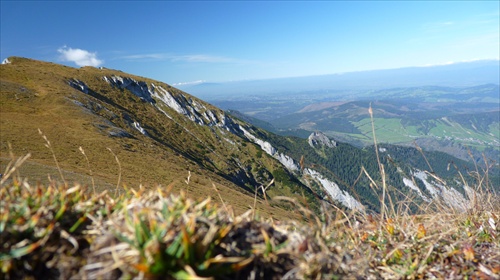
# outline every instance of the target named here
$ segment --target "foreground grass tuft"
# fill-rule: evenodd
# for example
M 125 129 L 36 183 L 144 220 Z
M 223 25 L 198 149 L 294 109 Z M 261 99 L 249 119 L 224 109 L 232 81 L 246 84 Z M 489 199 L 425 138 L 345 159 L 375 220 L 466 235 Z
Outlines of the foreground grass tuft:
M 69 187 L 65 185 L 31 186 L 20 180 L 4 181 L 0 191 L 0 235 L 2 242 L 0 261 L 2 279 L 132 279 L 193 279 L 206 278 L 229 279 L 321 279 L 352 278 L 374 279 L 459 278 L 500 279 L 500 248 L 499 209 L 494 207 L 463 213 L 431 213 L 423 215 L 401 215 L 384 218 L 360 214 L 350 216 L 324 205 L 323 215 L 318 217 L 292 200 L 286 200 L 306 217 L 303 221 L 274 222 L 254 218 L 251 211 L 235 217 L 210 200 L 194 201 L 182 194 L 176 195 L 159 188 L 154 191 L 128 190 L 118 198 L 107 193 L 93 194 L 81 186 Z

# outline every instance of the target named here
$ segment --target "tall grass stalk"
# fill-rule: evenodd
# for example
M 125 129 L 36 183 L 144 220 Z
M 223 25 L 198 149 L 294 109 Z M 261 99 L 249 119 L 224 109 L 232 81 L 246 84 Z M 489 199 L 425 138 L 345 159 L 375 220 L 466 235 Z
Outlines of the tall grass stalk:
M 115 191 L 115 197 L 118 193 L 121 181 L 121 173 L 122 173 L 121 169 L 121 165 L 119 160 L 116 154 L 108 147 L 107 149 L 112 153 L 118 166 L 118 179 Z
M 94 179 L 92 171 L 89 160 L 86 154 L 85 153 L 84 149 L 80 146 L 79 149 L 80 151 L 83 155 L 87 163 L 88 168 L 90 176 L 91 176 L 91 181 L 93 189 L 94 196 L 95 194 L 96 196 L 96 191 Z
M 212 185 L 214 189 L 218 195 L 219 198 L 227 214 L 231 216 L 233 219 L 234 217 L 234 212 L 230 212 L 228 208 L 219 191 L 214 183 L 212 181 Z
M 59 163 L 57 159 L 54 151 L 50 142 L 47 137 L 43 133 L 39 128 L 38 131 L 39 133 L 45 141 L 46 142 L 45 146 L 50 150 L 57 168 L 62 181 L 66 186 L 67 184 L 67 183 L 63 175 L 62 169 L 60 168 Z
M 11 151 L 11 160 L 7 165 L 0 179 L 0 186 L 4 185 L 7 181 L 10 177 L 11 178 L 14 173 L 18 172 L 18 168 L 27 160 L 31 157 L 31 154 L 29 153 L 22 157 L 16 159 L 12 153 Z M 19 173 L 17 177 L 21 177 L 19 175 Z M 9 146 L 10 148 L 10 143 Z
M 382 181 L 382 193 L 380 211 L 380 217 L 381 225 L 384 220 L 388 218 L 388 213 L 387 215 L 388 210 L 385 201 L 386 194 L 387 190 L 386 175 L 384 167 L 380 160 L 376 135 L 374 122 L 373 111 L 371 103 L 370 102 L 368 111 L 370 116 L 374 146 L 377 161 Z M 390 202 L 391 209 L 394 215 L 394 207 L 391 199 Z M 366 171 L 365 169 L 365 173 L 367 173 Z M 376 183 L 373 181 L 372 179 L 373 183 Z

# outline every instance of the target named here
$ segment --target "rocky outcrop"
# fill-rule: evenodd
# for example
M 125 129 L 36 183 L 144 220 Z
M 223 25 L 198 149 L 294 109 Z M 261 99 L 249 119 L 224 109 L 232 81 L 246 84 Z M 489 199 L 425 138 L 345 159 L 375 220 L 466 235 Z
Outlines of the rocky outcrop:
M 430 199 L 422 193 L 422 192 L 414 182 L 414 181 L 405 177 L 403 177 L 403 184 L 411 189 L 417 193 L 423 200 L 427 202 L 431 202 L 431 199 Z
M 73 80 L 69 80 L 68 83 L 70 86 L 84 93 L 88 94 L 88 87 L 84 82 L 80 81 L 77 79 L 71 79 Z
M 186 117 L 190 120 L 200 125 L 212 126 L 221 128 L 234 134 L 241 134 L 238 127 L 232 119 L 222 112 L 218 114 L 215 110 L 208 109 L 205 105 L 192 98 L 188 97 L 181 93 L 173 94 L 163 87 L 152 83 L 150 85 L 146 82 L 127 77 L 113 76 L 109 77 L 105 76 L 103 78 L 106 82 L 115 87 L 128 90 L 145 101 L 149 102 L 170 118 L 173 118 L 165 112 L 161 107 L 165 106 Z M 82 85 L 74 80 L 72 86 L 79 89 Z
M 308 141 L 309 145 L 313 148 L 317 148 L 324 147 L 333 148 L 337 146 L 337 143 L 329 138 L 324 133 L 320 132 L 314 132 L 308 137 Z
M 121 89 L 127 89 L 135 95 L 148 102 L 154 103 L 154 99 L 152 98 L 152 94 L 148 87 L 147 83 L 143 81 L 137 81 L 134 79 L 128 77 L 112 76 L 109 78 L 104 75 L 103 79 L 114 87 Z
M 330 198 L 334 201 L 339 202 L 347 208 L 352 209 L 363 210 L 364 206 L 347 192 L 340 189 L 338 185 L 324 177 L 323 175 L 316 171 L 308 168 L 304 169 L 304 173 L 308 175 L 320 184 L 323 188 L 328 194 Z
M 336 183 L 327 179 L 320 173 L 307 167 L 303 172 L 317 182 L 327 193 L 332 200 L 341 204 L 350 209 L 356 209 L 361 210 L 364 206 L 357 200 L 347 192 L 340 189 Z M 254 143 L 260 146 L 266 153 L 275 158 L 290 171 L 295 174 L 301 169 L 298 163 L 294 159 L 287 155 L 281 153 L 268 142 L 256 137 L 244 127 L 240 126 L 240 130 L 243 131 L 245 137 Z M 333 145 L 331 143 L 323 140 L 325 144 Z
M 413 177 L 419 179 L 424 185 L 427 191 L 431 194 L 434 199 L 441 199 L 449 206 L 455 209 L 460 211 L 464 211 L 468 210 L 471 205 L 470 201 L 459 192 L 455 188 L 444 185 L 442 183 L 436 182 L 429 177 L 427 172 L 419 170 L 416 170 L 412 172 Z M 473 191 L 469 188 L 465 187 L 466 192 L 469 194 Z
M 474 190 L 466 185 L 463 186 L 465 192 L 465 196 L 456 189 L 456 188 L 448 186 L 442 181 L 433 180 L 433 175 L 425 171 L 414 169 L 411 173 L 412 179 L 403 176 L 403 184 L 418 194 L 419 197 L 424 201 L 429 203 L 436 199 L 441 200 L 447 205 L 452 208 L 459 211 L 467 211 L 473 205 L 471 202 L 471 198 L 475 196 Z M 418 186 L 417 181 L 421 182 L 423 186 L 423 190 Z M 429 195 L 427 196 L 423 193 L 425 192 Z

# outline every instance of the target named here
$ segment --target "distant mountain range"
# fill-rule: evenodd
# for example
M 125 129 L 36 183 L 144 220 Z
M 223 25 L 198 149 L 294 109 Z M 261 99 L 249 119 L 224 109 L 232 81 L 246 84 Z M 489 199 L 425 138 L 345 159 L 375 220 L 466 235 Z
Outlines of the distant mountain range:
M 260 80 L 249 80 L 219 83 L 201 83 L 178 85 L 179 88 L 210 102 L 215 99 L 224 98 L 231 100 L 241 95 L 293 94 L 307 92 L 330 92 L 350 90 L 376 90 L 388 88 L 403 87 L 437 86 L 458 87 L 464 87 L 485 84 L 500 84 L 500 60 L 479 60 L 470 62 L 462 62 L 444 65 L 420 67 L 412 67 L 393 69 L 351 72 L 327 75 L 298 77 Z
M 290 209 L 290 205 L 272 198 L 282 196 L 305 202 L 315 212 L 324 203 L 333 203 L 346 209 L 363 209 L 377 212 L 380 208 L 380 197 L 375 184 L 387 183 L 387 192 L 396 202 L 412 198 L 414 204 L 407 206 L 418 212 L 418 204 L 440 200 L 453 207 L 464 210 L 475 190 L 471 187 L 477 177 L 461 180 L 457 173 L 466 174 L 474 165 L 440 152 L 422 152 L 415 148 L 384 145 L 361 148 L 332 139 L 320 132 L 312 132 L 306 139 L 274 134 L 249 123 L 235 114 L 230 114 L 185 92 L 161 82 L 105 68 L 82 67 L 78 69 L 56 64 L 12 56 L 1 66 L 0 86 L 1 124 L 0 162 L 3 171 L 13 153 L 18 156 L 30 153 L 31 157 L 23 175 L 32 180 L 74 180 L 76 174 L 89 186 L 96 181 L 99 189 L 120 190 L 123 186 L 153 188 L 159 184 L 174 191 L 184 191 L 196 198 L 211 197 L 219 202 L 220 197 L 241 213 L 256 205 L 261 212 L 279 218 L 297 218 L 298 214 Z M 497 174 L 492 170 L 487 179 L 495 182 Z
M 500 160 L 500 64 L 498 60 L 481 60 L 436 66 L 355 72 L 331 75 L 248 81 L 214 84 L 198 84 L 184 89 L 223 109 L 246 115 L 250 122 L 258 126 L 282 135 L 293 135 L 305 138 L 312 132 L 319 130 L 335 138 L 361 147 L 372 143 L 368 114 L 368 105 L 373 103 L 379 140 L 386 143 L 412 145 L 415 141 L 426 150 L 440 150 L 465 160 L 471 160 L 470 151 L 476 160 L 481 160 L 484 154 L 489 158 Z

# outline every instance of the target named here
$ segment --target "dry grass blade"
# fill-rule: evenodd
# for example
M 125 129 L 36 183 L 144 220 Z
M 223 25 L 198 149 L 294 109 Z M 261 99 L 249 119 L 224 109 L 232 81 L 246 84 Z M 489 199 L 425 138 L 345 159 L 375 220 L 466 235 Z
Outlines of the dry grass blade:
M 220 200 L 221 200 L 221 204 L 222 203 L 227 214 L 232 216 L 234 219 L 234 213 L 232 212 L 230 212 L 218 190 L 213 182 L 212 181 L 212 185 L 214 189 L 218 195 Z
M 122 173 L 121 169 L 121 165 L 119 160 L 116 154 L 108 147 L 107 149 L 112 153 L 118 166 L 118 179 L 115 191 L 115 197 L 118 194 L 119 188 L 121 181 L 121 173 Z
M 386 181 L 386 176 L 383 164 L 381 163 L 379 154 L 377 141 L 374 122 L 373 113 L 371 102 L 368 109 L 369 113 L 371 122 L 373 139 L 375 152 L 378 165 L 380 174 L 382 179 L 382 188 L 381 209 L 380 208 L 381 216 L 381 224 L 385 216 L 386 218 L 387 216 L 387 210 L 385 200 L 387 188 Z
M 0 185 L 4 185 L 5 183 L 13 174 L 25 161 L 31 157 L 31 155 L 29 152 L 28 154 L 24 156 L 14 160 L 14 159 L 8 164 L 4 172 L 1 177 L 0 181 Z
M 58 171 L 62 181 L 64 184 L 68 184 L 67 183 L 65 179 L 61 167 L 60 169 L 59 163 L 57 159 L 54 151 L 50 142 L 47 137 L 43 133 L 39 128 L 38 131 L 39 133 L 45 141 L 46 142 L 45 146 L 49 149 L 52 155 Z
M 413 141 L 415 147 L 420 153 L 424 159 L 427 165 L 431 171 L 433 173 L 434 173 L 434 169 L 433 171 L 432 167 L 424 153 L 422 149 L 416 142 L 415 140 L 414 143 Z
M 94 195 L 96 195 L 96 192 L 94 179 L 92 171 L 89 160 L 84 150 L 80 145 L 79 150 L 83 155 L 84 156 L 87 163 L 88 168 L 91 179 L 93 190 Z

